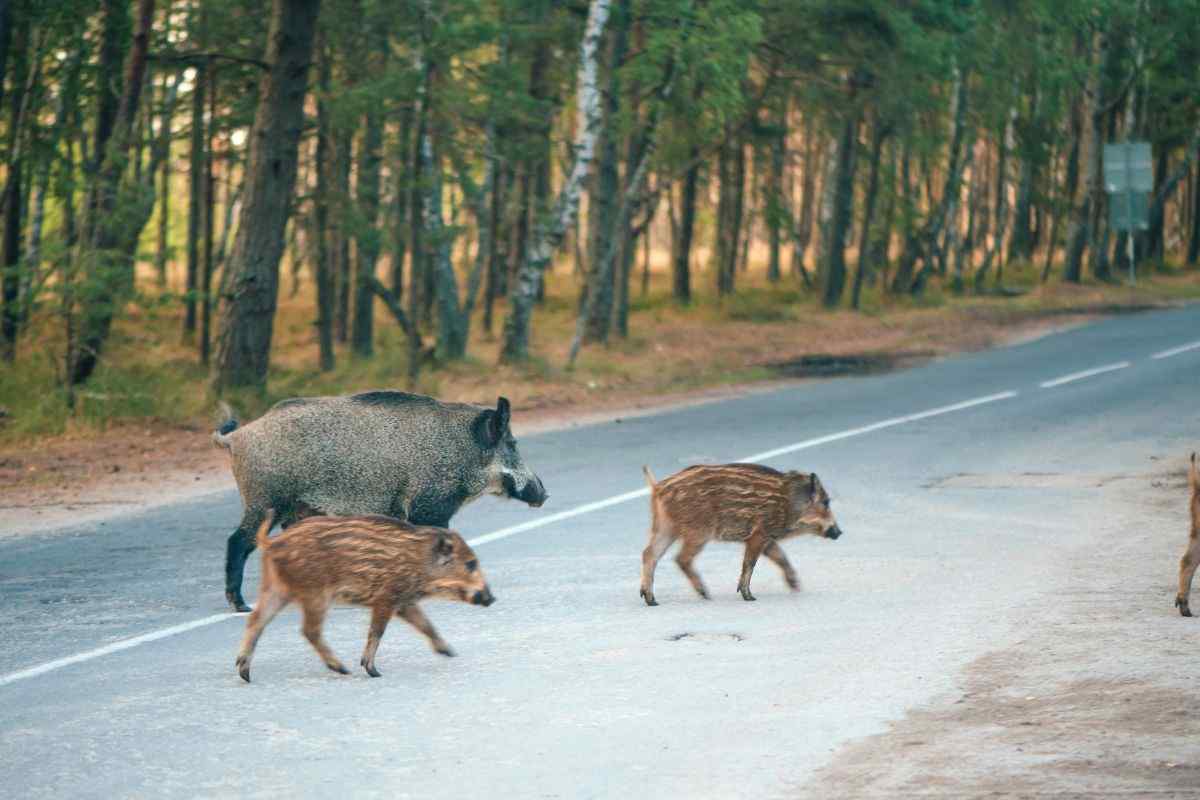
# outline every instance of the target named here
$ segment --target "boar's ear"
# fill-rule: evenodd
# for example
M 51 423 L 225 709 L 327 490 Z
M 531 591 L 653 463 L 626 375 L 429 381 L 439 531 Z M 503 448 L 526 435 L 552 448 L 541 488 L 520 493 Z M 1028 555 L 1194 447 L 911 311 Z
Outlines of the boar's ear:
M 499 397 L 496 410 L 489 420 L 488 432 L 492 440 L 493 445 L 497 444 L 503 439 L 504 435 L 508 432 L 510 420 L 510 404 L 506 397 Z
M 438 535 L 433 548 L 433 553 L 434 561 L 440 565 L 445 565 L 450 563 L 454 551 L 453 544 L 449 536 L 443 533 Z

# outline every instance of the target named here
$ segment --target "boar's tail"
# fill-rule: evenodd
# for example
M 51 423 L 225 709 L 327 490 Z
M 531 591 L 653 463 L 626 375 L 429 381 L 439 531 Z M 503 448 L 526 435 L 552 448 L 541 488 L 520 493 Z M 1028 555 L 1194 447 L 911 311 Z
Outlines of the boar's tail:
M 217 428 L 213 434 L 213 440 L 216 445 L 229 450 L 230 444 L 227 437 L 237 429 L 239 424 L 234 411 L 227 403 L 221 402 L 219 407 L 220 417 L 220 421 Z
M 270 543 L 269 534 L 274 521 L 274 513 L 273 509 L 268 509 L 263 521 L 258 528 L 256 535 L 256 546 L 263 551 L 263 557 L 266 558 L 265 549 Z
M 647 465 L 643 465 L 643 472 L 648 485 L 652 492 L 656 488 L 657 482 Z

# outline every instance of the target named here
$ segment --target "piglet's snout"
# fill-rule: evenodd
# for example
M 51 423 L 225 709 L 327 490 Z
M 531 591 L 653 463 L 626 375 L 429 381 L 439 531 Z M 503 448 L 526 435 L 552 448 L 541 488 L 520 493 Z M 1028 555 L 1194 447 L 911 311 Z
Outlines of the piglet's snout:
M 495 598 L 490 589 L 490 587 L 485 585 L 483 589 L 475 592 L 471 600 L 472 604 L 479 605 L 486 607 L 495 602 Z
M 839 526 L 835 524 L 825 532 L 825 537 L 834 540 L 836 540 L 843 534 Z

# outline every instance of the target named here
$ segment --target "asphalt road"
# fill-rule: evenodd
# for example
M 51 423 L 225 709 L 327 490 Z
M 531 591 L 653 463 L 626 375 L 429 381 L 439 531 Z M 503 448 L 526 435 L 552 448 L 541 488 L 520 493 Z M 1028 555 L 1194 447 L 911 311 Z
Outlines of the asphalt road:
M 1144 471 L 1155 458 L 1176 458 L 1199 443 L 1200 305 L 1178 310 L 1118 318 L 997 351 L 948 359 L 898 374 L 833 380 L 630 420 L 523 438 L 521 452 L 546 483 L 552 500 L 539 511 L 487 498 L 463 511 L 453 523 L 475 546 L 499 602 L 489 608 L 428 602 L 424 609 L 459 656 L 439 658 L 406 625 L 392 625 L 378 655 L 382 679 L 328 673 L 300 635 L 294 610 L 279 616 L 260 641 L 250 686 L 238 679 L 233 662 L 244 619 L 224 614 L 221 569 L 225 539 L 240 517 L 233 491 L 92 525 L 0 539 L 0 790 L 6 796 L 703 797 L 786 796 L 818 774 L 834 755 L 961 683 L 965 665 L 1020 638 L 1029 605 L 1071 579 L 1070 567 L 1138 517 L 1071 477 Z M 755 604 L 735 593 L 741 552 L 732 545 L 711 545 L 696 562 L 715 599 L 699 601 L 667 555 L 658 568 L 656 609 L 638 598 L 639 559 L 649 517 L 643 487 L 639 466 L 648 463 L 660 478 L 688 464 L 751 457 L 776 467 L 816 470 L 829 490 L 844 536 L 835 542 L 806 538 L 785 544 L 805 591 L 791 595 L 773 565 L 763 559 L 754 574 Z M 367 627 L 366 611 L 345 608 L 331 613 L 325 634 L 344 661 L 356 665 Z M 1161 616 L 1171 615 L 1171 564 L 1162 575 Z M 247 598 L 256 592 L 257 555 L 248 570 Z

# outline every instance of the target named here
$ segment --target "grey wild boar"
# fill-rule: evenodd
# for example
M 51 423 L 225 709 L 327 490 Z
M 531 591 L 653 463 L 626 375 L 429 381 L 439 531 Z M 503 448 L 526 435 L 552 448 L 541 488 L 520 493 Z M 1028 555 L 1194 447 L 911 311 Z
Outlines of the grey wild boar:
M 249 617 L 236 663 L 240 676 L 249 683 L 251 659 L 258 639 L 266 625 L 287 605 L 295 601 L 303 612 L 302 632 L 329 669 L 345 675 L 348 671 L 323 638 L 322 628 L 327 609 L 334 601 L 371 608 L 370 631 L 360 663 L 371 677 L 381 677 L 374 663 L 378 646 L 392 616 L 400 616 L 426 637 L 434 651 L 446 656 L 455 655 L 447 643 L 442 639 L 416 603 L 423 598 L 445 598 L 488 607 L 495 601 L 473 551 L 458 533 L 441 528 L 415 526 L 387 516 L 308 517 L 271 540 L 268 535 L 273 515 L 269 512 L 256 533 L 256 545 L 261 549 L 262 580 L 258 603 Z
M 641 596 L 649 606 L 657 605 L 653 590 L 654 573 L 659 559 L 677 538 L 683 542 L 675 561 L 696 591 L 705 600 L 710 596 L 692 562 L 710 540 L 742 542 L 746 543 L 738 590 L 746 601 L 756 600 L 750 591 L 750 578 L 759 555 L 764 555 L 780 567 L 791 590 L 800 590 L 799 582 L 778 541 L 799 534 L 812 534 L 836 540 L 842 533 L 830 508 L 830 499 L 816 474 L 778 471 L 761 465 L 740 464 L 691 466 L 657 483 L 647 467 L 642 467 L 651 490 L 651 533 L 642 557 Z
M 536 507 L 548 498 L 541 480 L 523 462 L 510 429 L 510 405 L 502 396 L 495 409 L 441 402 L 428 397 L 394 391 L 375 391 L 346 396 L 283 400 L 258 419 L 240 427 L 229 410 L 213 438 L 217 445 L 227 449 L 244 508 L 241 522 L 226 544 L 226 599 L 237 611 L 248 611 L 241 590 L 245 560 L 255 547 L 255 531 L 271 508 L 284 528 L 309 515 L 343 516 L 377 514 L 400 518 L 417 525 L 447 527 L 451 518 L 465 504 L 486 493 L 517 499 Z

